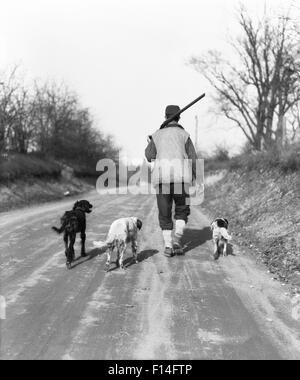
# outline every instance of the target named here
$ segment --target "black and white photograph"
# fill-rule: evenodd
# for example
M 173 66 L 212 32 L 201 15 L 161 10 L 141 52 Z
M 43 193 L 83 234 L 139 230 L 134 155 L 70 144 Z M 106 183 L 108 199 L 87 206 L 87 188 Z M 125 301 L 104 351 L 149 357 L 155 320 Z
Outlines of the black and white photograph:
M 99 375 L 140 377 L 173 376 L 187 377 L 197 375 L 200 361 L 271 361 L 300 360 L 300 0 L 0 0 L 0 360 L 99 361 Z

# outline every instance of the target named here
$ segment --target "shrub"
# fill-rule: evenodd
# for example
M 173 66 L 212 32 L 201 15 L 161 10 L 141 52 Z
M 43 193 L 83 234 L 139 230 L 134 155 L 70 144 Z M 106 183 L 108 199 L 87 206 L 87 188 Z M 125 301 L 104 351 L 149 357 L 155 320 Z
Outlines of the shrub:
M 276 168 L 280 169 L 283 172 L 296 171 L 300 169 L 300 143 L 290 145 L 282 150 L 276 148 L 263 152 L 244 153 L 231 159 L 230 163 L 229 165 L 230 169 L 241 169 L 249 171 L 254 170 L 264 170 Z
M 228 169 L 230 160 L 229 153 L 228 149 L 224 146 L 222 145 L 218 145 L 220 146 L 216 146 L 215 150 L 211 156 L 199 153 L 198 152 L 198 157 L 203 157 L 205 161 L 205 171 L 208 172 L 220 171 L 221 170 Z
M 47 159 L 44 159 L 32 154 L 28 154 L 24 155 L 20 154 L 12 154 L 5 157 L 1 157 L 0 164 L 0 182 L 8 181 L 12 181 L 18 179 L 22 179 L 31 177 L 46 178 L 58 178 L 61 173 L 61 167 L 56 163 Z

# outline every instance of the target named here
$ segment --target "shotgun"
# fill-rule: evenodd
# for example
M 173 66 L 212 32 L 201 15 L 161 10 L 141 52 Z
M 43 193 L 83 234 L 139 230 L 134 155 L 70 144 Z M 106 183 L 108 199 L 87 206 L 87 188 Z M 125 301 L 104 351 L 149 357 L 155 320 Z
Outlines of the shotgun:
M 183 108 L 171 117 L 169 119 L 165 120 L 165 122 L 161 125 L 160 129 L 163 129 L 172 121 L 178 116 L 179 116 L 188 109 L 198 102 L 206 96 L 206 94 L 204 93 L 192 102 Z M 150 134 L 147 139 L 148 143 L 152 140 L 152 136 Z
M 164 123 L 162 124 L 160 129 L 162 129 L 164 128 L 172 121 L 177 117 L 179 116 L 188 109 L 201 100 L 207 95 L 204 93 L 192 102 L 182 109 L 175 114 L 171 117 L 164 121 Z

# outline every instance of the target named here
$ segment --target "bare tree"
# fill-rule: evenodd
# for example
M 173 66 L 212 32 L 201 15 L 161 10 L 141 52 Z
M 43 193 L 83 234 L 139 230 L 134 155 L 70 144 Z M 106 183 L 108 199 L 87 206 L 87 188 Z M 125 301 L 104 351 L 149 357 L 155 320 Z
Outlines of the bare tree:
M 297 137 L 299 138 L 300 136 L 300 102 L 296 102 L 291 109 L 288 120 L 290 127 L 290 141 L 294 143 Z
M 11 71 L 7 77 L 3 76 L 0 88 L 0 140 L 1 150 L 23 153 L 27 153 L 34 138 L 34 111 L 32 101 L 32 95 L 29 88 L 27 88 L 17 74 L 18 68 L 16 65 Z
M 56 157 L 63 153 L 62 141 L 70 128 L 76 112 L 79 107 L 77 96 L 69 91 L 65 86 L 53 83 L 51 84 L 44 84 L 41 86 L 35 85 L 35 95 L 34 104 L 36 116 L 36 122 L 38 126 L 37 144 L 41 153 L 52 155 Z
M 72 162 L 86 168 L 91 168 L 91 173 L 96 167 L 96 163 L 100 158 L 107 157 L 116 159 L 119 153 L 110 136 L 104 136 L 100 131 L 95 129 L 94 122 L 89 109 L 81 107 L 78 96 L 64 85 L 58 85 L 54 83 L 35 83 L 31 85 L 25 85 L 23 79 L 17 76 L 17 66 L 7 75 L 0 75 L 0 152 L 28 154 L 26 153 L 35 152 L 45 156 L 49 156 L 62 161 Z
M 0 152 L 2 152 L 9 149 L 9 140 L 12 133 L 12 129 L 16 119 L 16 108 L 14 100 L 16 94 L 19 89 L 19 85 L 16 81 L 16 72 L 18 68 L 16 65 L 11 71 L 9 75 L 1 74 L 0 97 Z
M 21 153 L 27 153 L 31 149 L 33 149 L 36 130 L 36 127 L 34 122 L 35 116 L 35 110 L 34 110 L 32 97 L 28 89 L 22 86 L 15 95 L 15 100 L 14 98 L 16 113 L 14 123 L 12 128 L 11 145 L 11 150 Z
M 300 86 L 298 74 L 300 63 L 295 53 L 300 41 L 297 31 L 288 17 L 281 17 L 274 22 L 267 17 L 256 23 L 247 15 L 246 11 L 242 9 L 239 15 L 239 22 L 242 32 L 241 37 L 231 43 L 236 53 L 237 63 L 235 64 L 223 58 L 219 52 L 209 51 L 205 56 L 192 58 L 190 62 L 210 83 L 214 87 L 216 94 L 215 100 L 221 112 L 241 128 L 251 145 L 257 150 L 270 147 L 278 140 L 282 139 L 282 118 L 300 98 Z

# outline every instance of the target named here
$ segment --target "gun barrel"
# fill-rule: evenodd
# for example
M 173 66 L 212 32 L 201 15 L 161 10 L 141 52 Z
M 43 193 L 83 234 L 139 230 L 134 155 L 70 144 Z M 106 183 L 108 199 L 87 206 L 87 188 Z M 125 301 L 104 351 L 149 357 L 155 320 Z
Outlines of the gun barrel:
M 188 109 L 198 102 L 206 96 L 206 94 L 204 93 L 192 102 L 183 108 L 171 117 L 169 119 L 165 120 L 163 124 L 161 125 L 161 129 L 165 128 L 167 125 L 177 117 L 179 116 Z

